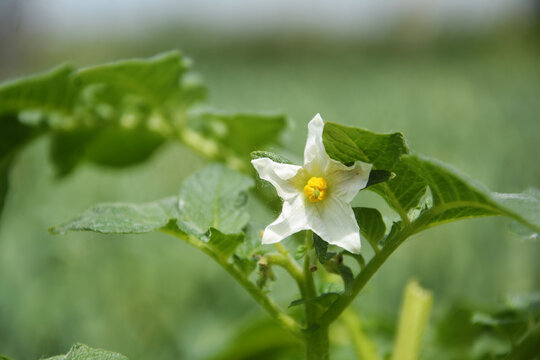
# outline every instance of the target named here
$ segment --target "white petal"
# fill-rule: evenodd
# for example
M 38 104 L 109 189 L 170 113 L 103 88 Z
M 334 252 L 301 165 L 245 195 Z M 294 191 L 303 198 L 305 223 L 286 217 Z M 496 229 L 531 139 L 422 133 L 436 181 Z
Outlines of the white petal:
M 302 230 L 308 229 L 306 211 L 303 196 L 299 195 L 290 201 L 285 201 L 283 204 L 282 212 L 278 218 L 274 222 L 267 226 L 263 233 L 262 242 L 264 244 L 270 244 L 278 242 L 291 235 Z
M 311 229 L 324 240 L 329 243 L 336 245 L 352 253 L 359 253 L 361 247 L 359 229 L 351 206 L 335 197 L 330 197 L 321 202 L 307 207 L 308 211 L 308 216 L 309 228 Z
M 372 166 L 372 164 L 365 163 L 357 160 L 352 166 L 348 167 L 341 163 L 332 159 L 331 159 L 326 170 L 325 175 L 332 187 L 332 196 L 338 197 L 347 203 L 351 202 L 358 192 L 360 190 L 366 187 Z
M 314 176 L 323 174 L 316 174 L 318 173 L 322 173 L 327 166 L 330 159 L 325 150 L 322 137 L 324 126 L 323 120 L 319 113 L 308 123 L 308 134 L 304 154 L 304 168 Z
M 261 179 L 268 181 L 274 186 L 279 196 L 284 200 L 291 199 L 299 194 L 299 191 L 293 185 L 292 180 L 301 168 L 300 166 L 294 165 L 277 163 L 268 158 L 253 159 L 251 162 L 257 171 Z

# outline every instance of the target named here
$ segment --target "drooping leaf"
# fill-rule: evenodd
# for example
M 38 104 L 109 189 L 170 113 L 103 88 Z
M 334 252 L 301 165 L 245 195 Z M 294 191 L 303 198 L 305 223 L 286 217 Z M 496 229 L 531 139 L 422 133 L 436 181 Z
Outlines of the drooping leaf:
M 379 243 L 385 235 L 386 229 L 382 216 L 378 210 L 371 208 L 357 207 L 353 209 L 357 221 L 360 228 L 361 235 L 367 240 L 375 250 L 379 250 Z
M 97 205 L 73 219 L 63 224 L 50 228 L 49 231 L 54 234 L 61 234 L 70 231 L 92 231 L 102 233 L 115 233 L 119 234 L 140 233 L 144 233 L 154 231 L 164 227 L 171 221 L 178 218 L 177 201 L 177 197 L 170 197 L 159 201 L 142 204 L 116 203 Z
M 233 254 L 238 245 L 242 243 L 244 239 L 244 233 L 229 234 L 225 234 L 216 229 L 211 227 L 209 231 L 209 244 L 215 249 L 222 255 L 226 258 Z
M 286 118 L 282 115 L 270 115 L 251 113 L 239 113 L 235 114 L 215 113 L 206 112 L 192 118 L 189 125 L 205 138 L 212 140 L 218 145 L 220 154 L 226 156 L 228 152 L 242 158 L 247 157 L 253 150 L 262 149 L 269 144 L 277 142 L 281 133 L 285 129 L 286 123 Z
M 386 134 L 379 134 L 366 130 L 355 127 L 349 127 L 329 122 L 325 124 L 323 135 L 323 141 L 326 151 L 330 157 L 339 161 L 345 164 L 359 160 L 365 162 L 373 164 L 373 169 L 391 171 L 401 156 L 409 152 L 402 133 Z
M 271 152 L 265 151 L 254 151 L 250 154 L 252 159 L 267 158 L 271 159 L 275 162 L 285 164 L 294 164 L 293 162 L 281 156 Z
M 212 227 L 225 234 L 240 233 L 250 219 L 246 208 L 247 198 L 246 190 L 253 186 L 253 180 L 220 164 L 213 164 L 195 173 L 185 180 L 179 191 L 179 205 L 180 213 L 178 223 L 179 228 L 191 234 L 198 235 L 206 233 Z
M 316 254 L 318 259 L 321 264 L 324 264 L 327 258 L 328 244 L 327 242 L 320 238 L 317 234 L 313 233 L 313 242 Z
M 0 114 L 9 113 L 16 113 L 29 110 L 40 111 L 47 113 L 67 115 L 71 113 L 71 111 L 77 87 L 72 80 L 73 69 L 67 65 L 62 65 L 52 70 L 36 75 L 22 78 L 7 82 L 0 85 Z
M 116 353 L 100 349 L 95 349 L 83 344 L 74 344 L 66 355 L 61 355 L 52 357 L 44 360 L 129 360 L 126 356 Z

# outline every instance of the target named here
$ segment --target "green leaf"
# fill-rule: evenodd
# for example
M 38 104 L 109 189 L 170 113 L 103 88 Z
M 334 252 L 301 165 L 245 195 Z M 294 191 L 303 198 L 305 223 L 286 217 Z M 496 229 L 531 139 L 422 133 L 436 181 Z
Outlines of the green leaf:
M 365 162 L 373 164 L 374 169 L 393 171 L 394 166 L 401 156 L 408 153 L 408 149 L 405 143 L 404 136 L 400 133 L 386 134 L 379 134 L 366 130 L 354 127 L 349 127 L 329 122 L 325 124 L 323 135 L 323 141 L 326 151 L 330 157 L 339 161 L 345 164 L 359 160 Z
M 420 200 L 425 193 L 427 185 L 422 176 L 413 168 L 408 164 L 418 158 L 412 156 L 403 156 L 393 169 L 396 176 L 387 182 L 379 184 L 368 188 L 382 196 L 391 207 L 402 217 L 407 218 L 407 214 L 409 210 L 417 206 Z
M 222 255 L 227 258 L 233 254 L 238 245 L 242 243 L 244 239 L 244 233 L 230 234 L 224 234 L 218 230 L 211 227 L 209 231 L 209 244 L 217 250 Z
M 353 210 L 360 229 L 361 235 L 368 241 L 375 251 L 379 250 L 379 243 L 385 235 L 386 229 L 382 216 L 378 210 L 372 208 L 358 207 L 352 209 Z
M 330 293 L 325 293 L 313 298 L 304 299 L 300 299 L 292 301 L 289 305 L 289 308 L 292 307 L 308 303 L 313 303 L 326 307 L 330 306 L 340 295 L 339 293 L 333 292 L 328 292 Z
M 21 111 L 34 110 L 63 115 L 70 114 L 72 107 L 77 87 L 73 84 L 72 77 L 73 69 L 67 65 L 62 65 L 52 70 L 36 75 L 22 78 L 7 82 L 0 85 L 0 114 L 9 113 L 16 113 Z
M 0 355 L 0 360 L 12 360 L 12 359 L 2 355 Z
M 391 180 L 394 176 L 392 172 L 384 170 L 371 170 L 370 173 L 366 187 L 372 186 L 377 184 Z
M 317 234 L 313 233 L 313 242 L 316 254 L 317 254 L 318 259 L 321 264 L 324 264 L 327 258 L 328 244 L 327 242 L 320 238 Z
M 428 188 L 430 197 L 417 220 L 417 232 L 423 229 L 451 221 L 482 216 L 507 216 L 530 228 L 537 234 L 540 230 L 540 203 L 536 192 L 529 192 L 525 194 L 491 194 L 484 188 L 455 169 L 438 161 L 415 155 L 402 157 L 394 169 L 396 177 L 386 183 L 376 185 L 370 188 L 382 196 L 388 203 L 404 220 L 409 218 L 408 212 L 418 207 Z
M 128 94 L 135 95 L 141 98 L 151 106 L 157 108 L 161 106 L 169 99 L 180 92 L 180 77 L 187 69 L 186 63 L 178 51 L 171 51 L 146 59 L 131 59 L 85 68 L 76 72 L 76 79 L 84 86 L 100 83 L 105 85 L 110 96 L 119 101 Z
M 90 348 L 86 345 L 82 344 L 75 344 L 66 355 L 62 356 L 55 356 L 44 360 L 129 360 L 126 356 L 116 353 L 99 349 Z
M 120 167 L 128 166 L 144 161 L 169 138 L 175 137 L 176 133 L 171 119 L 173 113 L 183 106 L 185 96 L 190 96 L 186 91 L 181 79 L 187 68 L 183 59 L 178 52 L 170 52 L 146 59 L 133 59 L 95 66 L 79 70 L 74 78 L 83 88 L 73 110 L 75 121 L 55 129 L 51 144 L 51 156 L 57 168 L 58 175 L 67 175 L 81 160 L 107 166 Z
M 510 229 L 517 234 L 529 239 L 533 239 L 538 240 L 540 227 L 540 190 L 535 188 L 528 188 L 523 193 L 515 194 L 494 193 L 493 196 L 497 202 L 514 213 L 523 218 L 524 221 L 519 222 L 519 220 L 514 219 L 510 225 Z M 537 229 L 530 225 L 525 225 L 526 224 L 538 225 Z
M 253 186 L 253 180 L 247 176 L 231 170 L 220 164 L 215 164 L 206 167 L 190 176 L 183 184 L 179 193 L 179 203 L 180 215 L 178 221 L 179 229 L 195 235 L 200 235 L 205 233 L 212 227 L 226 234 L 240 233 L 250 219 L 246 208 L 247 200 L 246 190 Z
M 266 151 L 254 151 L 250 154 L 252 159 L 267 158 L 268 158 L 275 162 L 285 164 L 294 164 L 293 162 L 279 155 Z
M 268 145 L 277 142 L 281 133 L 285 129 L 286 123 L 286 117 L 283 115 L 271 115 L 251 113 L 240 113 L 234 114 L 214 113 L 206 112 L 192 118 L 188 125 L 195 130 L 205 138 L 215 141 L 219 148 L 219 153 L 226 157 L 229 154 L 233 154 L 242 158 L 247 157 L 252 151 L 263 148 Z
M 177 197 L 170 197 L 159 201 L 142 204 L 114 203 L 97 205 L 73 219 L 61 225 L 50 228 L 49 231 L 54 234 L 61 234 L 71 231 L 92 231 L 102 233 L 116 233 L 120 234 L 139 233 L 144 233 L 154 231 L 164 227 L 171 221 L 178 218 L 177 201 Z

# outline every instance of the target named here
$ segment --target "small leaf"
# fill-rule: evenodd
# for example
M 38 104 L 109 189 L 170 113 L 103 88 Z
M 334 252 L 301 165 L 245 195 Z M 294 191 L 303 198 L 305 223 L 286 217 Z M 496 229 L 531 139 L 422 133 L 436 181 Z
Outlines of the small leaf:
M 244 233 L 230 234 L 223 234 L 218 230 L 211 227 L 209 231 L 209 244 L 217 250 L 221 254 L 225 257 L 228 257 L 233 254 L 236 248 L 239 244 L 243 242 L 244 238 Z
M 205 233 L 212 227 L 225 234 L 240 233 L 250 219 L 246 208 L 247 198 L 246 190 L 253 186 L 253 179 L 229 169 L 222 165 L 213 164 L 195 173 L 185 180 L 179 192 L 179 202 L 180 216 L 178 222 L 179 228 L 194 235 L 200 235 Z
M 279 155 L 266 151 L 254 151 L 250 154 L 252 159 L 267 158 L 268 158 L 275 162 L 285 164 L 293 164 L 293 162 Z
M 371 246 L 377 251 L 379 247 L 379 243 L 385 235 L 386 229 L 382 216 L 378 210 L 371 208 L 357 207 L 353 209 L 357 221 L 360 228 L 361 235 L 368 240 Z
M 324 264 L 327 258 L 328 244 L 327 242 L 320 238 L 317 234 L 313 233 L 313 242 L 316 254 L 317 254 L 318 259 L 321 264 Z
M 313 298 L 305 299 L 300 299 L 292 301 L 289 305 L 289 308 L 292 307 L 308 303 L 313 303 L 326 307 L 330 306 L 337 298 L 339 298 L 340 294 L 335 292 L 331 292 L 329 293 L 325 293 Z
M 91 348 L 86 345 L 82 344 L 75 344 L 65 356 L 63 360 L 129 360 L 126 356 L 116 353 L 104 350 Z
M 359 160 L 365 162 L 373 164 L 374 169 L 391 171 L 401 156 L 409 152 L 402 133 L 385 134 L 379 134 L 366 130 L 354 127 L 349 127 L 329 122 L 325 124 L 323 135 L 323 141 L 326 151 L 330 157 L 339 161 L 345 164 Z
M 90 348 L 86 345 L 82 344 L 74 344 L 66 355 L 59 355 L 42 360 L 128 360 L 128 358 L 123 355 L 116 353 L 99 349 Z
M 251 274 L 255 269 L 257 265 L 257 261 L 254 257 L 249 258 L 241 257 L 235 254 L 234 256 L 233 254 L 233 261 L 236 266 L 247 276 Z
M 61 234 L 71 231 L 91 231 L 103 233 L 119 233 L 123 234 L 134 233 L 144 233 L 154 231 L 164 227 L 171 221 L 178 218 L 177 201 L 177 197 L 171 197 L 159 201 L 142 204 L 116 203 L 103 204 L 95 206 L 72 220 L 58 226 L 54 227 L 48 230 L 54 234 Z

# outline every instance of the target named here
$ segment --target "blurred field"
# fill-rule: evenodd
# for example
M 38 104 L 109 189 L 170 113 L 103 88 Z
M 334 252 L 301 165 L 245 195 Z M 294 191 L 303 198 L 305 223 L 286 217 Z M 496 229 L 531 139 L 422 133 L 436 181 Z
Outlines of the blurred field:
M 444 38 L 438 41 L 416 44 L 398 40 L 379 43 L 363 43 L 306 37 L 219 42 L 207 37 L 190 39 L 188 35 L 163 35 L 157 39 L 144 38 L 137 44 L 84 44 L 28 50 L 24 66 L 11 72 L 22 74 L 68 60 L 83 65 L 130 56 L 144 56 L 177 47 L 193 59 L 196 69 L 210 89 L 210 106 L 225 110 L 282 111 L 291 117 L 291 132 L 282 140 L 288 153 L 300 159 L 305 138 L 305 124 L 319 111 L 325 120 L 360 126 L 379 132 L 403 131 L 412 150 L 452 164 L 494 191 L 517 192 L 530 185 L 540 187 L 540 167 L 538 163 L 538 136 L 540 132 L 540 50 L 537 37 L 507 31 L 471 38 Z M 265 316 L 252 299 L 210 260 L 187 245 L 165 235 L 117 237 L 82 234 L 50 237 L 46 229 L 101 201 L 147 201 L 175 194 L 183 178 L 204 165 L 201 159 L 175 143 L 158 152 L 149 163 L 119 172 L 85 165 L 65 180 L 56 181 L 46 158 L 47 139 L 40 139 L 22 153 L 11 175 L 11 190 L 0 223 L 0 351 L 16 359 L 32 359 L 64 352 L 76 341 L 121 352 L 133 359 L 202 359 L 215 353 L 234 332 L 253 317 Z M 382 269 L 355 304 L 363 317 L 395 320 L 403 285 L 414 276 L 435 294 L 435 319 L 451 302 L 460 301 L 493 304 L 506 293 L 531 291 L 540 287 L 539 243 L 525 242 L 506 232 L 502 219 L 484 219 L 450 224 L 427 232 L 405 244 Z M 359 194 L 356 204 L 381 205 L 372 193 Z M 271 220 L 276 214 L 263 214 L 262 222 Z M 282 301 L 293 296 L 293 292 L 280 297 Z M 287 291 L 286 284 L 275 289 Z

